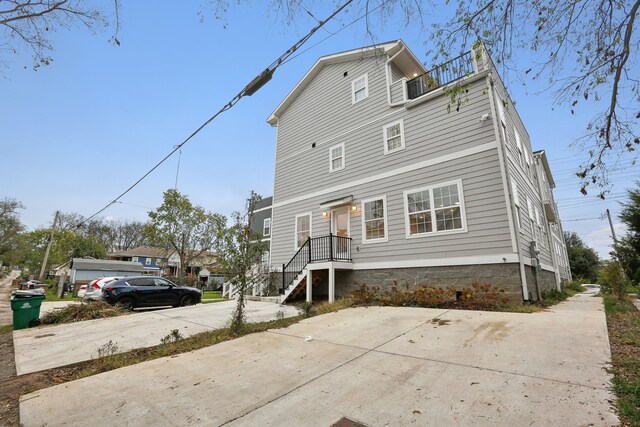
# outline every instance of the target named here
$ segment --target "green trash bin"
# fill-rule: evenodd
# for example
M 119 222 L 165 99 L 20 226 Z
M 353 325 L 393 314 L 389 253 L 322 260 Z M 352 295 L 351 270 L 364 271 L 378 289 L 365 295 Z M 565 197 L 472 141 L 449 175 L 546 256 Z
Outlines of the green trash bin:
M 35 295 L 23 296 L 13 295 L 11 298 L 11 306 L 13 313 L 13 329 L 15 330 L 24 329 L 39 324 L 39 319 L 41 303 L 44 298 L 44 295 Z

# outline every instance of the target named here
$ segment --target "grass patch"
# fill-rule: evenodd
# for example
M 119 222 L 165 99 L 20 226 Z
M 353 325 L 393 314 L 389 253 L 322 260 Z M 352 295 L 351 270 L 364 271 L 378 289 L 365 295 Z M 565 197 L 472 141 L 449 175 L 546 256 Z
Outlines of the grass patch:
M 77 297 L 74 297 L 72 292 L 65 292 L 63 298 L 59 298 L 57 295 L 57 286 L 54 286 L 49 288 L 45 294 L 45 300 L 48 301 L 78 301 L 81 299 Z
M 613 389 L 617 396 L 616 406 L 622 425 L 640 425 L 640 313 L 629 300 L 620 301 L 614 295 L 603 295 L 612 357 Z
M 202 294 L 202 299 L 221 299 L 222 297 L 222 292 L 220 291 L 204 291 Z
M 62 309 L 52 311 L 41 317 L 42 324 L 55 324 L 70 323 L 80 321 L 104 318 L 113 317 L 128 314 L 119 307 L 112 306 L 104 301 L 97 301 L 86 303 L 72 304 Z
M 0 335 L 11 333 L 13 330 L 13 325 L 4 325 L 0 326 Z

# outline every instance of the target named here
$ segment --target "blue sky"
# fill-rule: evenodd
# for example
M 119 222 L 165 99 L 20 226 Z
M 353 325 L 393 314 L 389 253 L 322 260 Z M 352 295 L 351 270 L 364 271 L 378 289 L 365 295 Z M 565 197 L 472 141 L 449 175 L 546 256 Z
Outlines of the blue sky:
M 305 17 L 288 26 L 262 6 L 232 5 L 224 21 L 214 19 L 213 12 L 197 2 L 184 2 L 178 7 L 163 7 L 154 2 L 144 1 L 123 4 L 119 48 L 108 43 L 109 33 L 90 34 L 79 28 L 54 33 L 54 63 L 34 73 L 26 47 L 17 56 L 1 50 L 0 89 L 0 197 L 14 197 L 24 203 L 21 219 L 30 229 L 49 225 L 56 210 L 91 215 L 123 191 L 222 106 L 316 23 Z M 243 98 L 234 108 L 220 116 L 182 149 L 177 189 L 207 209 L 227 215 L 242 208 L 250 189 L 266 196 L 272 194 L 275 130 L 265 120 L 319 56 L 372 44 L 362 21 L 338 33 L 343 23 L 334 20 L 307 42 L 303 49 L 316 45 L 277 70 L 272 81 L 251 97 Z M 579 195 L 578 179 L 572 176 L 585 154 L 570 144 L 582 134 L 595 104 L 579 105 L 575 117 L 564 106 L 553 108 L 553 95 L 540 84 L 523 86 L 515 82 L 509 89 L 528 130 L 535 150 L 546 150 L 558 187 L 555 192 L 565 230 L 575 231 L 602 256 L 607 256 L 611 240 L 607 221 L 599 216 L 608 208 L 617 216 L 624 193 L 640 175 L 628 159 L 622 161 L 620 169 L 612 175 L 614 185 L 611 196 L 605 201 Z M 177 154 L 102 216 L 146 220 L 148 211 L 160 205 L 163 191 L 174 186 L 178 159 Z M 426 62 L 425 35 L 392 16 L 377 32 L 377 41 L 403 39 L 420 59 Z M 352 10 L 341 22 L 350 22 L 357 12 Z M 323 18 L 329 11 L 315 9 L 316 17 Z

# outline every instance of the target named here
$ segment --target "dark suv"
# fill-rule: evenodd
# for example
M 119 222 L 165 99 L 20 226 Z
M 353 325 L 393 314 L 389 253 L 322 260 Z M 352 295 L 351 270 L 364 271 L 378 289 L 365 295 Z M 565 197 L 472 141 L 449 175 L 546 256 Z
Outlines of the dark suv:
M 127 277 L 105 284 L 102 290 L 105 301 L 113 305 L 118 304 L 128 310 L 138 307 L 167 306 L 175 306 L 173 307 L 193 305 L 201 302 L 201 291 L 195 288 L 180 286 L 175 284 L 164 278 L 155 276 L 137 276 L 133 277 Z

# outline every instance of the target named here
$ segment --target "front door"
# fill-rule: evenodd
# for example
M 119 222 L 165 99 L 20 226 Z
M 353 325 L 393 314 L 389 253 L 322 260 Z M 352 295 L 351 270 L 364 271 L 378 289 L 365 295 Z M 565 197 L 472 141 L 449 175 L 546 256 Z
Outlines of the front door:
M 349 257 L 348 251 L 349 245 L 348 240 L 342 238 L 350 237 L 350 221 L 349 206 L 345 206 L 339 208 L 333 209 L 331 213 L 331 232 L 334 236 L 333 249 L 334 251 L 333 258 L 338 259 L 348 259 Z

